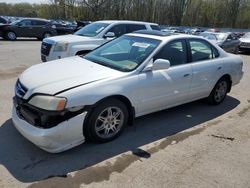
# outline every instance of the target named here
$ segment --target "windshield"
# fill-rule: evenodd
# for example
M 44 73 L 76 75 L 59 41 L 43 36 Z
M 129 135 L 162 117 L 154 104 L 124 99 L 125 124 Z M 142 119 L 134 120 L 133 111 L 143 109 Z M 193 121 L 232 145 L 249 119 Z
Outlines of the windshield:
M 90 24 L 84 27 L 75 33 L 73 34 L 83 36 L 93 37 L 97 35 L 106 28 L 109 24 L 105 23 L 94 23 Z
M 246 33 L 242 38 L 250 38 L 250 33 Z
M 12 21 L 11 25 L 16 25 L 21 21 L 23 20 L 17 20 L 13 22 Z
M 98 64 L 112 68 L 118 70 L 125 72 L 128 72 L 133 70 L 137 68 L 153 51 L 160 43 L 162 41 L 147 38 L 131 36 L 123 36 L 110 42 L 102 46 L 86 55 L 84 58 Z
M 222 41 L 226 39 L 228 35 L 225 33 L 215 33 L 217 39 Z

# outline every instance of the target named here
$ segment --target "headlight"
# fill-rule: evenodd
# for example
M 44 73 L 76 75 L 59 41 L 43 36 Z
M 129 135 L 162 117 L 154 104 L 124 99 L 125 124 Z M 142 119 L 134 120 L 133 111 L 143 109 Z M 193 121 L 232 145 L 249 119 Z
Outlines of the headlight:
M 59 52 L 63 51 L 67 51 L 68 46 L 68 42 L 60 42 L 56 43 L 56 44 L 54 48 L 54 51 Z
M 66 105 L 67 100 L 66 98 L 50 96 L 42 95 L 38 95 L 31 98 L 28 103 L 32 105 L 33 106 L 46 110 L 53 111 L 60 111 L 64 110 L 64 109 Z

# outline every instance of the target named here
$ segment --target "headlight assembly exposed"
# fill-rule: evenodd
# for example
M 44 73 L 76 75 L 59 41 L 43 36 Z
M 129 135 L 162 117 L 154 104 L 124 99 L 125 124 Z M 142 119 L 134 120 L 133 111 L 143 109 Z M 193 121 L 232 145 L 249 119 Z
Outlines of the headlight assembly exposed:
M 67 51 L 68 46 L 68 42 L 59 42 L 55 44 L 54 51 L 56 52 Z
M 46 110 L 51 111 L 60 111 L 64 110 L 67 102 L 67 99 L 62 97 L 58 97 L 42 95 L 36 95 L 30 99 L 28 103 L 33 106 Z

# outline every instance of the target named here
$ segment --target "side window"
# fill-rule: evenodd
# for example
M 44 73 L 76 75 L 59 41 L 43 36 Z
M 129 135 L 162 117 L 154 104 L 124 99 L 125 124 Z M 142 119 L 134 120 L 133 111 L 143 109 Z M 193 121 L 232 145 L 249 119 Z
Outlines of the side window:
M 211 45 L 205 41 L 199 40 L 190 40 L 190 45 L 192 57 L 192 61 L 194 62 L 206 60 L 213 59 L 215 55 L 213 54 L 214 52 L 212 51 L 217 51 L 216 55 L 217 55 L 218 58 L 218 54 L 219 55 L 217 50 L 216 49 L 212 50 L 213 49 Z
M 38 26 L 43 26 L 47 24 L 47 22 L 43 21 L 36 20 L 32 21 L 33 25 Z
M 150 25 L 151 29 L 154 30 L 160 31 L 160 27 L 157 25 Z
M 218 58 L 220 54 L 219 54 L 218 50 L 214 47 L 212 47 L 213 54 L 213 58 Z
M 127 27 L 127 32 L 125 33 L 131 33 L 135 31 L 141 30 L 145 30 L 146 28 L 146 26 L 145 25 L 135 24 L 128 24 Z
M 25 20 L 21 21 L 19 25 L 22 26 L 31 26 L 32 24 L 31 25 L 31 20 Z
M 233 40 L 237 40 L 238 39 L 237 35 L 233 34 L 232 33 L 232 38 Z
M 228 34 L 227 40 L 233 40 L 233 38 L 231 34 L 229 36 Z
M 120 37 L 122 35 L 126 33 L 126 25 L 122 24 L 118 25 L 116 25 L 111 28 L 108 32 L 112 32 L 116 34 L 115 35 L 116 37 Z
M 179 65 L 187 63 L 187 52 L 185 42 L 184 40 L 180 40 L 176 41 L 173 41 L 165 45 L 160 51 L 154 58 L 154 60 L 159 59 L 165 59 L 170 61 L 170 65 L 172 66 Z

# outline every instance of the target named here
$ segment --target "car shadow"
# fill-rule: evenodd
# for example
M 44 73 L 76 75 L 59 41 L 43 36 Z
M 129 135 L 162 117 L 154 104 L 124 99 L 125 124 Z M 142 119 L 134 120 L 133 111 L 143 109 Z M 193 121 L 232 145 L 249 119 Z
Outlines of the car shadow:
M 208 105 L 202 101 L 198 101 L 152 114 L 136 119 L 134 126 L 129 126 L 120 137 L 113 141 L 108 143 L 102 144 L 85 143 L 75 148 L 65 152 L 57 154 L 50 154 L 39 149 L 19 134 L 12 124 L 10 119 L 5 122 L 0 128 L 0 163 L 17 179 L 22 182 L 32 182 L 46 179 L 50 177 L 60 176 L 61 177 L 70 172 L 80 170 L 96 164 L 127 151 L 133 151 L 140 146 L 145 145 L 193 127 L 218 117 L 236 108 L 241 103 L 236 98 L 228 97 L 221 105 L 217 106 Z
M 13 42 L 17 42 L 28 41 L 26 42 L 31 41 L 42 41 L 36 38 L 17 38 L 17 39 L 13 41 L 5 39 L 0 37 L 0 40 L 4 41 Z

